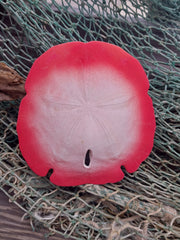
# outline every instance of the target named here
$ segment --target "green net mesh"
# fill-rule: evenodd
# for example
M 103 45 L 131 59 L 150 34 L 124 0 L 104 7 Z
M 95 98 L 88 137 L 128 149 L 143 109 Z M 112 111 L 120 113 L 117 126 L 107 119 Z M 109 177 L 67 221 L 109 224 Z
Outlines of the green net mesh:
M 88 41 L 95 40 L 104 41 L 118 45 L 138 59 L 144 67 L 150 82 L 149 94 L 152 98 L 154 106 L 157 126 L 153 150 L 148 158 L 133 175 L 125 172 L 125 178 L 120 182 L 114 184 L 98 185 L 85 185 L 74 187 L 57 187 L 50 183 L 48 177 L 40 178 L 30 170 L 20 154 L 16 129 L 16 123 L 19 105 L 19 101 L 5 101 L 0 103 L 0 189 L 25 212 L 24 217 L 28 217 L 33 228 L 38 229 L 43 225 L 49 230 L 49 234 L 57 233 L 73 239 L 100 239 L 117 240 L 122 239 L 143 240 L 147 239 L 172 240 L 180 239 L 180 133 L 180 4 L 180 0 L 62 0 L 0 0 L 0 60 L 12 67 L 22 76 L 26 77 L 34 60 L 53 45 L 71 41 Z

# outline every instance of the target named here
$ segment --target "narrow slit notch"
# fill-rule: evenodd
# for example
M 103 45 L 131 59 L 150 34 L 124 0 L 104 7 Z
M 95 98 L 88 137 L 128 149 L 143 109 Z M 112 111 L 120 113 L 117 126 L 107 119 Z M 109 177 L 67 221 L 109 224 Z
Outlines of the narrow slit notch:
M 88 149 L 85 156 L 84 162 L 84 166 L 87 168 L 91 167 L 90 166 L 91 161 L 92 151 L 89 149 Z

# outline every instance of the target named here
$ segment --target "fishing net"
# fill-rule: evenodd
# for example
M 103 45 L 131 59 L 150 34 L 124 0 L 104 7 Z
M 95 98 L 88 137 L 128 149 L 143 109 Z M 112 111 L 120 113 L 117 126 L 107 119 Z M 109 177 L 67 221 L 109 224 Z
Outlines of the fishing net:
M 172 0 L 70 0 L 0 0 L 0 60 L 18 72 L 21 76 L 26 77 L 34 60 L 53 45 L 71 41 L 86 41 L 97 40 L 112 43 L 121 47 L 139 60 L 143 66 L 150 81 L 149 94 L 153 101 L 157 126 L 153 150 L 148 158 L 135 173 L 130 174 L 125 171 L 125 178 L 120 182 L 114 184 L 98 185 L 87 184 L 75 187 L 58 187 L 52 184 L 47 177 L 40 177 L 34 174 L 28 167 L 19 150 L 16 129 L 16 122 L 20 100 L 0 102 L 0 189 L 17 205 L 24 210 L 24 218 L 29 218 L 33 228 L 37 230 L 43 226 L 49 229 L 49 235 L 56 233 L 72 239 L 99 239 L 118 240 L 122 239 L 135 240 L 155 239 L 162 240 L 166 239 L 171 240 L 180 239 L 180 150 L 180 33 L 180 0 Z

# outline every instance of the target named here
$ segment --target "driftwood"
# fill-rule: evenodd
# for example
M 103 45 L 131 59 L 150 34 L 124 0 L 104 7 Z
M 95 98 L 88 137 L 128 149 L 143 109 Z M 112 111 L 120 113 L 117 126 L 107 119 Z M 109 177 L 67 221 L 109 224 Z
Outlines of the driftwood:
M 21 76 L 14 70 L 1 61 L 0 64 L 0 101 L 7 100 L 13 100 L 22 98 L 26 93 L 25 92 L 24 86 L 25 82 L 25 79 Z

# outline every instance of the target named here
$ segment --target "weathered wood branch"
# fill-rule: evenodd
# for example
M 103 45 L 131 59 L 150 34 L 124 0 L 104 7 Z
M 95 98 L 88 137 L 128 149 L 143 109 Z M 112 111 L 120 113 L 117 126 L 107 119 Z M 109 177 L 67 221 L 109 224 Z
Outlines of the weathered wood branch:
M 13 100 L 21 98 L 26 94 L 24 89 L 25 79 L 21 76 L 14 70 L 1 61 L 0 64 L 0 101 L 7 100 Z

